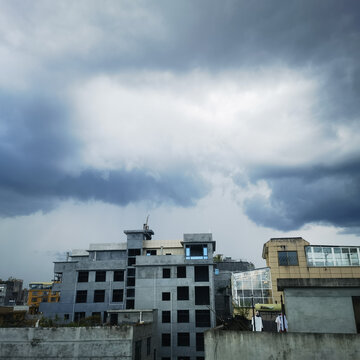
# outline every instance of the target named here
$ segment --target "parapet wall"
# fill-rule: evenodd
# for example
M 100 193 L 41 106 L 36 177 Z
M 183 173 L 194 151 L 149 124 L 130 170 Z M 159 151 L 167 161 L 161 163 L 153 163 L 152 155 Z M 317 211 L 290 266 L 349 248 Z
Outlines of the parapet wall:
M 232 331 L 217 329 L 213 329 L 205 332 L 205 356 L 206 360 L 222 360 L 226 359 L 257 360 L 281 359 L 301 360 L 317 359 L 336 360 L 341 359 L 352 360 L 356 360 L 360 359 L 360 336 L 353 334 L 320 334 L 298 333 L 287 333 L 283 334 L 273 333 L 259 333 Z
M 60 328 L 0 328 L 0 359 L 47 359 L 51 358 L 56 359 L 132 359 L 132 350 L 133 328 L 125 325 L 117 327 L 97 327 L 87 328 L 83 327 L 71 328 L 66 327 Z

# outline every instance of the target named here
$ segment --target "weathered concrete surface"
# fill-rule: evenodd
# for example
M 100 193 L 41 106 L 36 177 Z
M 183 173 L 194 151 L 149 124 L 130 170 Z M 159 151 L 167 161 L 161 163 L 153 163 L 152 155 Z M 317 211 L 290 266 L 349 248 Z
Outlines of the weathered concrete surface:
M 133 340 L 136 336 L 137 329 L 132 326 L 123 325 L 116 327 L 97 327 L 87 328 L 83 327 L 75 328 L 0 328 L 0 359 L 73 359 L 132 359 L 133 351 Z M 151 325 L 139 326 L 139 331 L 144 330 L 143 328 Z M 144 338 L 149 335 L 144 333 Z
M 218 329 L 205 331 L 205 356 L 206 360 L 238 359 L 245 360 L 307 360 L 311 359 L 322 360 L 336 360 L 341 359 L 352 360 L 356 360 L 360 359 L 360 336 L 351 334 L 321 334 L 287 333 L 283 334 L 273 333 L 259 333 L 230 331 Z

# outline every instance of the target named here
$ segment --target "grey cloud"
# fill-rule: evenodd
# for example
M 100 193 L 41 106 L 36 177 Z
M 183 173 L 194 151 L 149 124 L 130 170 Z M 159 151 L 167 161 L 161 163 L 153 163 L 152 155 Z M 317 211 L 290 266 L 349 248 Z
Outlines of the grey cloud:
M 341 164 L 329 166 L 317 166 L 293 168 L 266 168 L 253 174 L 252 181 L 261 179 L 266 180 L 272 192 L 269 198 L 255 196 L 245 201 L 245 213 L 257 224 L 285 231 L 298 229 L 308 223 L 330 224 L 337 227 L 345 228 L 344 232 L 359 234 L 360 222 L 360 205 L 358 200 L 360 196 L 360 160 L 352 159 Z
M 68 113 L 66 104 L 61 103 L 49 97 L 38 95 L 29 96 L 17 94 L 16 97 L 0 94 L 1 120 L 0 145 L 0 216 L 4 217 L 30 214 L 37 211 L 48 211 L 54 208 L 60 200 L 75 199 L 82 201 L 96 200 L 121 205 L 125 205 L 133 202 L 146 201 L 156 204 L 167 202 L 182 206 L 190 206 L 208 191 L 207 184 L 191 169 L 177 168 L 168 170 L 165 174 L 152 174 L 150 169 L 137 169 L 129 171 L 119 169 L 106 172 L 93 169 L 77 169 L 77 176 L 65 170 L 64 163 L 71 160 L 76 164 L 79 146 L 69 132 Z

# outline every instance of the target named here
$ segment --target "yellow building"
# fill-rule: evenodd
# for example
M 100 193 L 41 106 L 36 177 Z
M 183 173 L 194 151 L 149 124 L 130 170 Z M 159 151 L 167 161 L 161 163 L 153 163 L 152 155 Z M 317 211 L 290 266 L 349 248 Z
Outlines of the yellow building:
M 60 292 L 52 291 L 53 282 L 33 282 L 29 284 L 28 297 L 28 301 L 29 311 L 31 314 L 35 314 L 38 312 L 39 306 L 41 302 L 58 302 L 60 298 Z
M 264 244 L 262 256 L 266 261 L 266 265 L 270 268 L 272 287 L 272 294 L 274 302 L 280 303 L 280 297 L 283 293 L 277 290 L 277 279 L 305 278 L 360 278 L 360 247 L 352 246 L 338 246 L 312 245 L 301 237 L 294 237 L 292 238 L 273 238 Z

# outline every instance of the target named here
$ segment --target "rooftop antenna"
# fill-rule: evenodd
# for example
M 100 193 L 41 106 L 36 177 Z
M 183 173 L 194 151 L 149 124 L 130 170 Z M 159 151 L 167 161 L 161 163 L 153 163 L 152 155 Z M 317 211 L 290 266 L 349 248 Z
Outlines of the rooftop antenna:
M 144 225 L 144 230 L 148 230 L 149 228 L 148 224 L 149 216 L 151 215 L 148 214 L 146 218 L 146 221 Z

